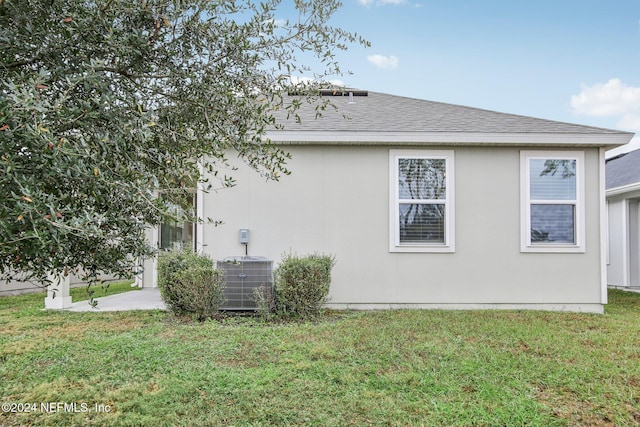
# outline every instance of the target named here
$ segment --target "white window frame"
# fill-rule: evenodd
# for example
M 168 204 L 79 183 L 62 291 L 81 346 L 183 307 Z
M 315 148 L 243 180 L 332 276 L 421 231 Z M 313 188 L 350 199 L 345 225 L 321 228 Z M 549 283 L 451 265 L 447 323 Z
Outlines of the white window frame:
M 391 149 L 389 153 L 389 208 L 389 252 L 410 252 L 414 253 L 425 252 L 455 252 L 455 191 L 454 150 L 401 150 Z M 401 201 L 407 203 L 399 199 L 398 188 L 398 170 L 399 160 L 408 158 L 413 159 L 445 159 L 445 176 L 446 196 L 444 200 L 445 216 L 444 243 L 400 243 L 400 217 L 399 208 Z
M 585 157 L 584 151 L 521 151 L 520 156 L 520 175 L 521 193 L 521 252 L 552 253 L 585 253 L 585 175 L 584 169 Z M 576 200 L 545 200 L 541 201 L 531 200 L 530 193 L 530 160 L 576 160 Z M 531 204 L 559 204 L 564 205 L 571 204 L 575 205 L 574 231 L 575 243 L 531 243 Z

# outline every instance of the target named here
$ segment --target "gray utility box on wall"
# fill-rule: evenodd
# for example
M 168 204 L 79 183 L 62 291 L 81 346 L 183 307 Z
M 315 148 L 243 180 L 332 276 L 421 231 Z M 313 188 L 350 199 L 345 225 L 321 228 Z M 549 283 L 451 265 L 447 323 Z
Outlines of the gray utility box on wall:
M 237 257 L 228 257 L 222 260 L 217 260 L 217 268 L 225 273 L 226 286 L 224 294 L 226 300 L 220 309 L 225 310 L 256 310 L 257 306 L 253 294 L 254 290 L 263 286 L 273 291 L 273 278 L 272 274 L 273 266 L 273 261 L 261 256 L 239 256 Z

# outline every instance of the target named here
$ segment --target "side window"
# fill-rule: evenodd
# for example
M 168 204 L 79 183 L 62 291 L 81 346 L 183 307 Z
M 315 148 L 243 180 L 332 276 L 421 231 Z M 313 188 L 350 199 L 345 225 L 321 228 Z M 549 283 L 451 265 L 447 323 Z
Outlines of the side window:
M 454 252 L 453 196 L 454 192 L 453 151 L 401 150 L 390 150 L 390 252 Z
M 521 156 L 521 248 L 522 252 L 584 252 L 584 152 L 548 152 L 522 151 Z
M 186 249 L 195 250 L 195 239 L 194 232 L 195 226 L 191 219 L 195 214 L 196 193 L 186 191 L 184 194 L 173 196 L 172 211 L 176 218 L 166 220 L 160 224 L 159 243 L 159 248 L 167 250 L 178 249 Z M 166 197 L 166 195 L 161 195 L 161 197 Z

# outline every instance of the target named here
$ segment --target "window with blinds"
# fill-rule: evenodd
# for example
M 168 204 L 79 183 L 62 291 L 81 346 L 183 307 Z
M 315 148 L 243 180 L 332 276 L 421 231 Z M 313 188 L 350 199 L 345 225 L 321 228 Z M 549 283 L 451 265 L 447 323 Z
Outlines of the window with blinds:
M 453 182 L 453 151 L 391 150 L 390 157 L 392 211 L 390 217 L 392 218 L 390 251 L 453 251 L 451 218 Z
M 525 214 L 523 225 L 523 249 L 540 248 L 580 248 L 583 239 L 582 226 L 582 173 L 583 153 L 551 152 L 544 153 L 536 152 L 522 152 L 523 205 L 522 209 Z

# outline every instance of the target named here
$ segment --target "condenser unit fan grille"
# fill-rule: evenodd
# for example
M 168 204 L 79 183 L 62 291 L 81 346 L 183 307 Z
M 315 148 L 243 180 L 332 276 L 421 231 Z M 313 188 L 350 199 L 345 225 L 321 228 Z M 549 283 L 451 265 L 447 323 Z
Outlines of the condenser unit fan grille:
M 228 257 L 222 260 L 217 260 L 217 268 L 224 272 L 226 281 L 225 296 L 226 301 L 220 308 L 223 310 L 256 310 L 257 306 L 254 296 L 254 290 L 263 286 L 272 291 L 273 285 L 272 271 L 273 267 L 273 262 L 265 257 L 251 256 L 244 256 L 242 257 Z

